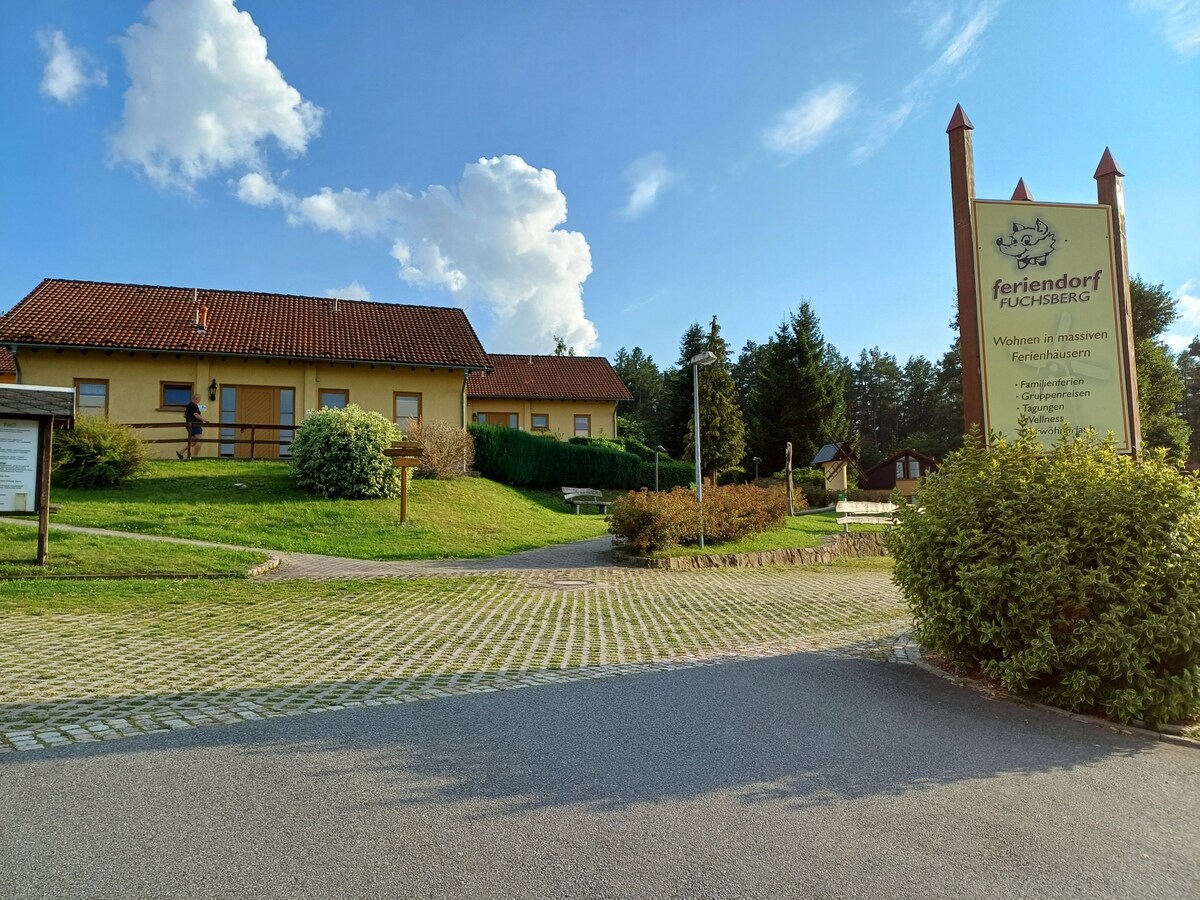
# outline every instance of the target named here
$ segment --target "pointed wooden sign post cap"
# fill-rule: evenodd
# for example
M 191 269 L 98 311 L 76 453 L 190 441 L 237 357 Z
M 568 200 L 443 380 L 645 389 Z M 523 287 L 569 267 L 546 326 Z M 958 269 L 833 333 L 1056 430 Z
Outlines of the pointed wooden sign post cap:
M 1029 191 L 1022 177 L 1018 182 L 1011 197 L 1011 201 L 1020 201 L 1031 202 L 1035 199 Z
M 957 104 L 951 120 L 946 130 L 948 134 L 963 128 L 969 129 L 973 129 L 973 126 L 962 108 L 961 104 Z
M 1106 147 L 1103 154 L 1102 158 L 1094 175 L 1095 179 L 1111 175 L 1124 176 L 1124 174 L 1114 159 L 1109 148 Z

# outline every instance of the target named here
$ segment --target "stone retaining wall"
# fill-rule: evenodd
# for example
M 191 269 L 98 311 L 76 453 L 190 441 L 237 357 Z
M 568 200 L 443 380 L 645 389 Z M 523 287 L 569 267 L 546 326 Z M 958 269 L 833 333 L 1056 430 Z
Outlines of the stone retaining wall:
M 883 532 L 833 535 L 817 548 L 785 549 L 739 553 L 652 559 L 615 554 L 615 558 L 629 565 L 647 568 L 678 570 L 729 567 L 750 567 L 827 564 L 837 559 L 885 556 Z

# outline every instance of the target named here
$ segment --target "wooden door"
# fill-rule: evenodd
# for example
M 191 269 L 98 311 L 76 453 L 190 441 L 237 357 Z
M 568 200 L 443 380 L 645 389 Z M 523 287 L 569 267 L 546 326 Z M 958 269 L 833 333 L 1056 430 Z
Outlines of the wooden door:
M 280 410 L 279 388 L 246 386 L 237 388 L 237 419 L 239 423 L 259 425 L 279 423 Z M 279 444 L 266 442 L 279 440 L 279 429 L 256 428 L 254 434 L 253 457 L 259 459 L 279 459 Z M 252 449 L 249 439 L 251 435 L 249 428 L 244 431 L 239 430 L 239 439 L 248 442 L 235 444 L 235 458 L 250 458 Z

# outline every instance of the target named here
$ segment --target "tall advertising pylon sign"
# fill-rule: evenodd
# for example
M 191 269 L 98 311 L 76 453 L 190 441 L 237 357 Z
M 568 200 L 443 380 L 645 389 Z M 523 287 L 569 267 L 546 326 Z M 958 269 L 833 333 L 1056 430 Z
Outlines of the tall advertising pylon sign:
M 1111 432 L 1119 452 L 1138 455 L 1140 444 L 1123 208 L 1119 179 L 1122 174 L 1106 150 L 1097 173 L 1099 203 L 1095 205 L 1035 203 L 1021 179 L 1010 202 L 974 199 L 969 122 L 959 106 L 951 123 L 951 162 L 966 426 L 978 425 L 983 434 L 1014 435 L 1022 422 L 1035 429 L 1047 450 L 1058 438 L 1065 424 L 1075 432 L 1090 428 L 1103 436 Z

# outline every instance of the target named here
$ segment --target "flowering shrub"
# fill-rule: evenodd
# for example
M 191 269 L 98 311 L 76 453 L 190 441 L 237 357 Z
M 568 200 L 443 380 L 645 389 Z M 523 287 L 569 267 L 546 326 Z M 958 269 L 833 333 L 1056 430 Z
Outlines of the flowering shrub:
M 631 549 L 643 553 L 668 549 L 673 546 L 698 542 L 700 531 L 700 510 L 693 492 L 681 487 L 667 492 L 656 493 L 645 490 L 629 493 L 614 501 L 608 521 L 611 533 Z M 781 488 L 760 488 L 749 484 L 706 489 L 704 493 L 703 527 L 706 540 L 716 543 L 733 541 L 750 534 L 769 530 L 781 526 L 785 516 L 785 497 Z
M 383 452 L 402 436 L 397 428 L 384 416 L 352 404 L 343 409 L 327 408 L 308 412 L 292 443 L 292 467 L 298 486 L 324 498 L 369 499 L 399 496 L 400 482 L 398 471 Z

